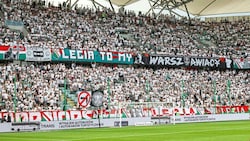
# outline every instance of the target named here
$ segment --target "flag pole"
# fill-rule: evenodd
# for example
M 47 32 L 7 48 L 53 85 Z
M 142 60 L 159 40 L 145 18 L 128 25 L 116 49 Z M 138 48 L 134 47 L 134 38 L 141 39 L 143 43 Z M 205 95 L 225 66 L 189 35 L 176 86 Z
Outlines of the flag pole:
M 111 100 L 110 97 L 111 93 L 110 88 L 110 79 L 109 76 L 107 82 L 108 80 L 108 109 L 110 109 Z M 109 117 L 110 117 L 110 116 L 109 115 Z
M 17 97 L 16 96 L 17 92 L 16 79 L 16 74 L 14 77 L 14 122 L 16 122 L 16 111 L 17 101 Z
M 29 76 L 25 79 L 25 83 L 28 89 L 29 96 L 31 99 L 31 93 L 29 80 L 30 76 Z M 31 108 L 29 104 L 28 109 L 29 113 L 31 111 L 30 107 Z M 30 119 L 28 117 L 28 122 L 30 122 Z
M 147 78 L 146 83 L 146 93 L 148 97 L 147 100 L 147 107 L 149 108 L 149 100 L 150 102 L 149 93 L 149 83 Z M 148 112 L 148 117 L 150 114 L 149 110 L 147 110 Z
M 228 78 L 227 85 L 227 92 L 228 94 L 229 104 L 231 107 L 231 96 L 230 92 L 231 82 Z
M 149 83 L 147 78 L 146 83 L 146 93 L 148 97 L 147 100 L 148 103 L 149 101 Z
M 64 96 L 63 105 L 63 109 L 65 112 L 65 119 L 63 120 L 66 120 L 66 109 L 67 111 L 66 104 L 66 91 L 67 87 L 66 82 L 66 76 L 64 79 Z
M 216 82 L 217 81 L 213 80 L 213 84 L 214 94 L 214 105 L 215 111 L 214 111 L 216 115 Z
M 182 92 L 181 98 L 182 104 L 183 109 L 185 107 L 184 98 L 184 80 L 182 78 L 182 90 L 181 88 Z

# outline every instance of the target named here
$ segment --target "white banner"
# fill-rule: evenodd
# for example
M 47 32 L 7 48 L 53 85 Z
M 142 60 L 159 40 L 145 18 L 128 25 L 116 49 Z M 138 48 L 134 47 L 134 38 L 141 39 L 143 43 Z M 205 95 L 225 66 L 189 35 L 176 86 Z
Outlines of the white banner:
M 138 123 L 147 123 L 151 122 L 151 118 L 149 117 L 142 117 L 138 118 L 132 118 L 122 119 L 120 120 L 119 118 L 107 119 L 100 119 L 100 123 L 98 119 L 81 120 L 77 120 L 59 121 L 53 121 L 47 122 L 49 121 L 44 122 L 40 122 L 40 130 L 57 130 L 64 129 L 83 128 L 98 128 L 99 126 L 102 127 L 113 127 L 118 125 L 118 127 L 120 123 L 125 123 L 127 124 L 123 126 L 133 126 L 137 124 Z
M 214 115 L 216 114 L 206 115 L 201 115 L 185 116 L 176 116 L 175 119 L 175 123 L 181 123 L 198 122 L 208 122 L 221 121 L 225 121 L 242 120 L 248 120 L 249 118 L 249 114 L 247 113 L 243 113 L 239 114 L 218 114 Z M 173 117 L 171 117 L 171 120 L 173 120 Z
M 26 50 L 26 61 L 51 61 L 51 50 L 49 48 L 35 47 L 27 47 Z
M 100 121 L 97 119 L 90 119 L 78 120 L 80 119 L 73 120 L 57 121 L 59 120 L 49 121 L 33 122 L 11 123 L 0 123 L 0 132 L 9 132 L 18 131 L 20 128 L 20 131 L 25 131 L 30 130 L 28 131 L 45 130 L 58 130 L 63 129 L 84 128 L 96 128 L 100 126 L 101 127 L 110 127 L 119 126 L 120 124 L 124 126 L 133 126 L 137 125 L 141 126 L 157 124 L 163 123 L 164 124 L 168 124 L 173 119 L 172 115 L 169 120 L 169 118 L 162 118 L 156 119 L 158 118 L 151 119 L 151 117 L 128 118 L 122 118 L 100 119 Z M 206 122 L 223 121 L 244 120 L 249 120 L 250 118 L 250 114 L 248 113 L 243 113 L 241 114 L 230 114 L 208 115 L 200 115 L 180 116 L 176 116 L 175 119 L 175 123 L 179 123 L 200 122 Z M 15 129 L 13 130 L 10 129 Z

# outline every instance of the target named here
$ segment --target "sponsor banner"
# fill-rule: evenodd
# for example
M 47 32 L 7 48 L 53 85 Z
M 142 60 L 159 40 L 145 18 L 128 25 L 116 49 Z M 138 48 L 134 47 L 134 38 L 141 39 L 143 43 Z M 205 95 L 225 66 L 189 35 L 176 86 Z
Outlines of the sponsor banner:
M 0 123 L 1 129 L 0 127 L 0 132 L 11 132 L 12 131 L 11 128 L 12 128 L 11 123 Z
M 90 128 L 99 127 L 99 121 L 97 120 L 69 120 L 67 121 L 59 121 L 45 122 L 41 122 L 40 125 L 40 130 L 52 130 L 65 129 L 82 128 Z M 107 127 L 107 124 L 106 126 L 102 120 L 100 123 L 101 128 L 102 127 Z M 111 126 L 110 124 L 109 126 Z
M 19 132 L 22 131 L 35 131 L 40 130 L 40 122 L 22 122 L 16 123 L 18 122 L 14 122 L 11 124 L 11 128 L 12 132 L 15 131 Z
M 234 69 L 250 69 L 250 57 L 246 57 L 248 58 L 239 58 L 233 59 Z
M 59 122 L 59 129 L 63 129 L 78 128 L 85 128 L 90 127 L 88 128 L 93 127 L 91 128 L 95 127 L 99 127 L 99 125 L 98 120 L 86 120 L 88 121 L 80 120 L 75 120 L 71 121 L 63 121 Z M 102 122 L 100 122 L 100 126 L 102 126 L 103 128 L 104 124 L 103 122 Z
M 0 45 L 0 60 L 25 60 L 26 58 L 26 48 L 22 46 L 6 46 Z
M 180 123 L 197 122 L 209 122 L 220 121 L 224 121 L 241 120 L 248 120 L 249 116 L 248 118 L 249 114 L 247 113 L 244 113 L 240 114 L 220 114 L 202 115 L 186 116 L 179 116 L 171 117 L 171 120 L 170 120 L 172 123 L 175 118 L 175 123 Z
M 123 119 L 120 120 L 119 118 L 107 119 L 100 119 L 100 121 L 97 120 L 99 119 L 81 120 L 62 121 L 40 122 L 40 130 L 56 130 L 65 129 L 84 128 L 96 128 L 100 126 L 101 127 L 112 127 L 121 125 L 126 126 L 133 126 L 140 122 L 141 123 L 147 123 L 151 122 L 151 118 L 149 117 L 143 117 L 139 118 L 129 118 L 125 120 Z
M 1 132 L 13 132 L 13 128 L 16 132 L 20 127 L 20 131 L 25 130 L 23 131 L 30 130 L 28 131 L 41 130 L 59 130 L 64 129 L 85 128 L 96 128 L 100 126 L 101 127 L 111 127 L 123 125 L 129 126 L 140 125 L 149 125 L 161 123 L 166 123 L 171 122 L 172 124 L 174 119 L 176 123 L 180 123 L 201 122 L 206 122 L 223 121 L 244 120 L 249 120 L 249 116 L 250 116 L 248 113 L 243 113 L 241 114 L 231 114 L 203 115 L 181 116 L 170 117 L 170 119 L 166 118 L 155 118 L 145 117 L 133 118 L 121 119 L 117 118 L 107 119 L 100 119 L 100 123 L 98 119 L 83 120 L 79 120 L 57 121 L 52 121 L 36 122 L 12 123 L 1 123 L 0 133 Z
M 134 60 L 131 53 L 120 52 L 112 51 L 98 51 L 80 50 L 73 50 L 65 48 L 66 49 L 52 49 L 51 51 L 52 57 L 52 61 L 64 61 L 73 62 L 71 61 L 78 62 L 88 62 L 105 63 L 124 64 L 133 64 L 134 62 Z
M 114 121 L 114 125 L 115 127 L 122 126 L 128 126 L 128 121 L 120 121 L 122 122 L 118 121 Z
M 49 48 L 35 47 L 28 47 L 30 48 L 26 48 L 26 61 L 51 61 L 51 50 Z

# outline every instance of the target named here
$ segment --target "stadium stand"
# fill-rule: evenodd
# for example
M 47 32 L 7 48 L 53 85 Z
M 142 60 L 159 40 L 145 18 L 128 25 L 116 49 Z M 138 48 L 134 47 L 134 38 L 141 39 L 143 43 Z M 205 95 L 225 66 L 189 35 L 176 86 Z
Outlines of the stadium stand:
M 0 31 L 1 35 L 0 45 L 52 48 L 55 49 L 62 48 L 89 50 L 108 50 L 126 52 L 176 55 L 216 57 L 246 58 L 249 54 L 250 43 L 249 36 L 250 30 L 249 25 L 249 21 L 234 21 L 206 22 L 192 19 L 191 25 L 187 23 L 185 18 L 181 19 L 165 15 L 162 15 L 157 18 L 140 14 L 138 15 L 133 12 L 115 13 L 107 9 L 101 10 L 95 10 L 87 8 L 72 10 L 68 10 L 61 7 L 52 6 L 48 7 L 39 6 L 39 4 L 31 4 L 24 2 L 19 2 L 4 0 L 1 6 L 1 20 Z M 106 65 L 98 64 L 95 65 L 51 63 L 27 65 L 20 66 L 10 62 L 2 62 L 0 68 L 0 86 L 1 100 L 4 104 L 1 107 L 1 111 L 14 111 L 14 98 L 16 97 L 18 111 L 63 110 L 62 103 L 64 96 L 60 86 L 64 84 L 65 78 L 69 87 L 67 98 L 70 109 L 76 109 L 80 108 L 76 101 L 76 92 L 80 90 L 89 90 L 102 89 L 104 92 L 104 102 L 106 107 L 110 96 L 113 103 L 134 101 L 139 102 L 176 102 L 177 106 L 186 105 L 201 108 L 214 106 L 214 104 L 223 105 L 250 105 L 250 76 L 249 70 L 242 71 L 230 70 L 222 71 L 218 70 L 194 69 L 189 70 L 177 68 L 150 68 L 139 66 L 124 66 Z M 230 79 L 231 88 L 230 97 L 227 93 L 227 83 Z M 216 91 L 213 83 L 216 82 Z M 110 86 L 108 86 L 108 78 L 110 81 Z M 107 87 L 110 87 L 110 95 Z M 213 94 L 215 89 L 216 95 Z
M 141 14 L 136 17 L 136 13 L 128 12 L 116 14 L 109 10 L 105 10 L 103 11 L 84 8 L 79 10 L 73 10 L 69 11 L 61 8 L 51 7 L 46 9 L 38 6 L 35 7 L 26 3 L 18 3 L 16 4 L 7 4 L 4 13 L 6 19 L 14 22 L 23 21 L 29 33 L 20 43 L 29 46 L 39 46 L 57 48 L 64 48 L 96 50 L 96 49 L 103 50 L 136 51 L 143 51 L 161 53 L 177 54 L 204 55 L 204 56 L 211 55 L 211 56 L 226 55 L 238 56 L 245 55 L 249 45 L 248 35 L 249 31 L 249 26 L 248 22 L 242 21 L 232 22 L 226 21 L 222 21 L 218 23 L 212 23 L 193 20 L 191 26 L 187 25 L 187 19 L 184 18 L 179 20 L 169 16 L 163 15 L 157 18 L 152 17 Z M 204 46 L 200 41 L 201 37 L 207 39 L 215 45 L 208 48 L 203 48 Z M 127 36 L 121 36 L 121 29 L 126 29 Z M 16 37 L 13 37 L 17 43 L 20 38 Z M 6 43 L 14 43 L 7 40 Z M 10 29 L 6 29 L 8 34 L 9 30 Z
M 145 102 L 149 101 L 154 102 L 175 102 L 181 106 L 182 98 L 180 97 L 185 96 L 184 101 L 185 105 L 202 107 L 207 106 L 212 106 L 214 103 L 214 95 L 213 80 L 216 80 L 217 84 L 217 91 L 216 100 L 219 105 L 249 105 L 249 74 L 245 72 L 225 71 L 227 72 L 198 70 L 194 71 L 174 69 L 159 69 L 155 70 L 151 69 L 128 67 L 130 68 L 100 66 L 93 68 L 86 66 L 85 67 L 80 65 L 73 68 L 68 68 L 63 64 L 52 64 L 21 67 L 10 64 L 6 64 L 5 66 L 1 66 L 1 87 L 2 101 L 5 102 L 4 110 L 13 110 L 14 86 L 13 78 L 15 74 L 17 77 L 16 83 L 17 91 L 18 110 L 22 111 L 31 110 L 56 110 L 61 108 L 60 102 L 63 95 L 59 88 L 59 84 L 63 84 L 64 77 L 68 78 L 68 82 L 70 86 L 70 91 L 75 92 L 81 90 L 104 89 L 105 99 L 105 103 L 108 104 L 107 77 L 110 77 L 111 102 L 130 102 L 128 101 Z M 228 99 L 227 90 L 227 80 L 231 79 L 231 100 Z M 123 73 L 124 80 L 120 81 L 119 74 Z M 147 93 L 145 89 L 148 82 L 150 88 Z M 78 108 L 76 104 L 70 108 Z M 182 86 L 182 79 L 184 82 L 184 86 Z

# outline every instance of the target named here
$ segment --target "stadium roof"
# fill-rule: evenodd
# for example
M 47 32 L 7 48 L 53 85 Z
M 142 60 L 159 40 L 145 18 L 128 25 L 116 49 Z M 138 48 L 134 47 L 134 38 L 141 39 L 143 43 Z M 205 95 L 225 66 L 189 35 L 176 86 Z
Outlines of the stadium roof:
M 118 6 L 124 6 L 132 4 L 140 0 L 111 0 L 112 3 Z M 107 0 L 107 1 L 108 1 L 109 0 Z
M 194 0 L 186 5 L 189 11 L 192 15 L 202 16 L 213 15 L 224 14 L 241 13 L 245 13 L 250 12 L 250 0 Z M 182 6 L 180 9 L 184 10 L 186 9 Z
M 192 1 L 186 4 L 189 13 L 195 16 L 202 16 L 215 15 L 224 14 L 241 13 L 245 13 L 250 12 L 250 0 L 192 0 Z M 145 4 L 148 3 L 148 0 L 115 0 L 111 0 L 112 3 L 118 6 L 126 6 L 132 4 L 134 4 L 138 1 L 145 1 Z M 160 1 L 172 1 L 170 0 L 149 0 L 149 1 L 153 2 Z M 179 7 L 180 10 L 186 11 L 185 7 L 183 6 Z M 174 0 L 177 1 L 182 2 L 182 0 Z M 108 1 L 110 0 L 105 0 Z

